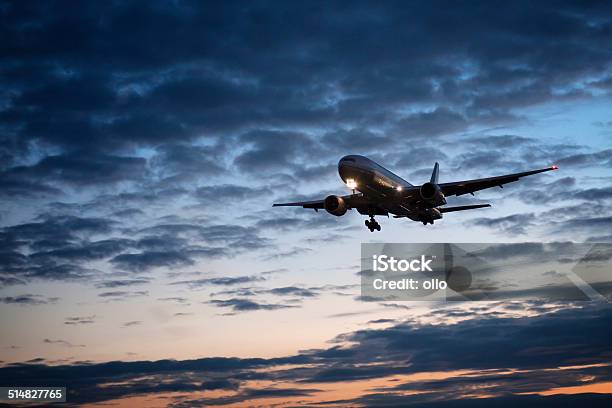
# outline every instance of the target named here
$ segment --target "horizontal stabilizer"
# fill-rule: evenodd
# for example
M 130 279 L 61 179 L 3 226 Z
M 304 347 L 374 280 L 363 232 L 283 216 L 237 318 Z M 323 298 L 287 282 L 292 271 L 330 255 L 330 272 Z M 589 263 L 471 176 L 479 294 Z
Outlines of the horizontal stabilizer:
M 447 207 L 441 207 L 437 209 L 442 213 L 452 212 L 459 211 L 475 209 L 488 207 L 492 207 L 491 206 L 490 204 L 479 204 L 475 205 L 467 205 L 463 206 Z

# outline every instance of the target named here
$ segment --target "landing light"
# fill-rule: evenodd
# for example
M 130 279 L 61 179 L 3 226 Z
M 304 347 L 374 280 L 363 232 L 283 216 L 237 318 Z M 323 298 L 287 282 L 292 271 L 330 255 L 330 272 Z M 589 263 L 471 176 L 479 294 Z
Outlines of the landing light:
M 346 180 L 346 184 L 348 187 L 349 188 L 355 190 L 357 186 L 357 184 L 355 180 L 351 178 L 350 178 Z
M 402 186 L 397 186 L 396 189 L 399 193 L 400 192 L 403 190 Z

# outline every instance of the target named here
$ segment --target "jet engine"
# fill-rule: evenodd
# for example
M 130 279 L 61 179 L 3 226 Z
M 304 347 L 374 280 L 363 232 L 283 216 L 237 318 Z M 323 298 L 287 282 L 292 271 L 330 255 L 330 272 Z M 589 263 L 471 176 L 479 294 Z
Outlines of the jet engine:
M 433 183 L 428 182 L 423 184 L 420 189 L 420 194 L 423 199 L 428 201 L 432 200 L 440 193 L 440 189 L 438 185 Z
M 438 184 L 427 182 L 422 185 L 419 190 L 421 198 L 425 201 L 429 203 L 433 206 L 437 206 L 447 204 L 444 196 L 442 193 Z
M 336 216 L 340 216 L 344 215 L 347 211 L 347 207 L 345 202 L 343 198 L 335 195 L 331 195 L 326 197 L 324 201 L 324 206 L 325 210 L 331 214 Z
M 429 223 L 433 225 L 434 224 L 434 220 L 441 219 L 442 215 L 438 208 L 430 208 L 425 210 L 419 214 L 419 220 L 425 225 Z

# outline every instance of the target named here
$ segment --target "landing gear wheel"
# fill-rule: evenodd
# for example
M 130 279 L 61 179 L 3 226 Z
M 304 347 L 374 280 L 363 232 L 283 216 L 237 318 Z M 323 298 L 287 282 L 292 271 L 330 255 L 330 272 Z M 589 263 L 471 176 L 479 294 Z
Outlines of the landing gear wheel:
M 379 231 L 381 230 L 381 226 L 375 220 L 373 216 L 371 216 L 370 220 L 365 220 L 365 224 L 368 229 L 372 232 L 375 230 Z

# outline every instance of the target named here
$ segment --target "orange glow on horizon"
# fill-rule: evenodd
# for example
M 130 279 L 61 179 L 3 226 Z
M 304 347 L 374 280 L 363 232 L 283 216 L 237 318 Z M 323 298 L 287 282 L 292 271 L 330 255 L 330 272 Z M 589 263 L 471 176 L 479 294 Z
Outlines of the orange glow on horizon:
M 400 390 L 394 389 L 397 385 L 423 381 L 442 380 L 460 377 L 476 377 L 488 373 L 495 373 L 499 375 L 510 375 L 515 373 L 530 372 L 530 370 L 522 370 L 507 369 L 503 370 L 465 370 L 421 372 L 388 376 L 380 378 L 346 381 L 315 383 L 308 383 L 264 381 L 248 381 L 241 386 L 241 390 L 270 388 L 279 389 L 288 388 L 295 389 L 312 390 L 312 394 L 304 395 L 273 397 L 256 397 L 222 405 L 229 407 L 275 406 L 279 407 L 318 404 L 324 403 L 330 407 L 345 406 L 344 402 L 359 398 L 370 393 L 390 391 L 402 396 L 416 395 L 426 393 L 426 390 Z M 170 401 L 176 402 L 200 399 L 212 399 L 239 396 L 240 390 L 206 390 L 191 392 L 174 392 L 129 396 L 118 399 L 82 405 L 89 408 L 106 406 L 110 404 L 119 407 L 165 407 Z M 570 394 L 591 393 L 612 394 L 612 381 L 564 387 L 559 387 L 537 392 L 517 393 L 517 395 L 535 395 L 548 396 L 560 394 Z M 489 385 L 475 386 L 469 392 L 465 392 L 461 395 L 462 399 L 473 399 L 494 398 L 500 396 L 495 393 L 488 392 Z M 604 363 L 578 366 L 566 366 L 553 369 L 545 369 L 540 371 L 569 370 L 609 365 Z
M 557 395 L 562 394 L 572 394 L 591 393 L 608 394 L 612 394 L 612 380 L 607 382 L 593 383 L 583 385 L 563 387 L 552 388 L 549 390 L 535 393 L 543 396 Z

